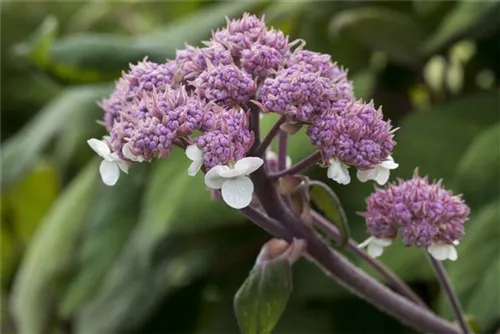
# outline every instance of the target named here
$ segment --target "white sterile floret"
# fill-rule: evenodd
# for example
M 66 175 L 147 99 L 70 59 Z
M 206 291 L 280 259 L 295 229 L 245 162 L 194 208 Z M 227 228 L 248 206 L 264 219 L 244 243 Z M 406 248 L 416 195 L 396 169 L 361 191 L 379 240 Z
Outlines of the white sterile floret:
M 375 258 L 380 256 L 383 252 L 383 249 L 391 245 L 393 240 L 388 238 L 377 238 L 372 236 L 365 240 L 365 241 L 358 245 L 359 248 L 362 248 L 367 247 L 367 252 L 370 256 Z
M 437 260 L 439 261 L 443 261 L 448 259 L 452 261 L 453 261 L 457 260 L 458 256 L 455 246 L 459 244 L 458 240 L 457 240 L 453 242 L 453 245 L 443 243 L 439 242 L 433 242 L 427 249 L 430 254 Z
M 93 138 L 87 141 L 88 145 L 100 156 L 103 158 L 99 168 L 101 178 L 104 184 L 110 186 L 114 186 L 119 179 L 120 171 L 121 170 L 126 173 L 128 173 L 128 163 L 120 159 L 116 153 L 112 153 L 108 145 L 104 140 L 100 140 Z
M 260 158 L 256 157 L 246 157 L 236 162 L 236 164 L 232 167 L 219 165 L 212 168 L 205 174 L 205 184 L 212 189 L 221 189 L 222 198 L 231 208 L 240 209 L 247 207 L 251 203 L 254 187 L 252 182 L 248 176 L 262 166 L 264 161 Z
M 189 175 L 194 177 L 198 172 L 201 168 L 203 164 L 203 152 L 196 144 L 192 144 L 192 145 L 187 146 L 186 151 L 185 150 L 186 155 L 192 162 L 188 168 L 188 173 Z
M 389 179 L 390 174 L 390 170 L 396 169 L 399 165 L 393 161 L 392 156 L 389 156 L 386 160 L 382 162 L 378 165 L 373 168 L 366 170 L 358 170 L 357 175 L 358 179 L 362 182 L 366 182 L 369 180 L 374 180 L 380 185 L 384 185 Z
M 339 183 L 344 185 L 349 184 L 351 180 L 347 165 L 343 163 L 340 160 L 333 158 L 329 160 L 329 164 L 330 164 L 327 171 L 327 177 Z
M 123 146 L 122 151 L 123 156 L 131 161 L 138 162 L 143 162 L 144 160 L 145 159 L 141 156 L 138 156 L 133 154 L 130 149 L 130 143 L 127 143 Z

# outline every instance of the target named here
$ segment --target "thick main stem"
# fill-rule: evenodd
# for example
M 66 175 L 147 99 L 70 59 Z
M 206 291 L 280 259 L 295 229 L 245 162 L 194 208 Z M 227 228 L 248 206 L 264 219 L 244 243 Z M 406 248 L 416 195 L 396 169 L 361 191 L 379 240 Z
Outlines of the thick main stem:
M 281 131 L 279 132 L 278 151 L 278 171 L 284 170 L 286 168 L 287 148 L 288 139 L 288 135 L 285 131 Z
M 348 250 L 360 258 L 378 272 L 395 291 L 416 303 L 424 307 L 428 308 L 426 304 L 402 281 L 380 262 L 368 255 L 363 249 L 359 248 L 356 242 L 351 239 L 349 239 L 347 246 Z M 314 225 L 333 239 L 340 240 L 341 236 L 339 230 L 329 221 L 317 212 L 313 211 L 312 214 Z
M 428 259 L 434 269 L 439 282 L 443 289 L 446 295 L 450 305 L 461 328 L 464 334 L 472 334 L 473 332 L 470 328 L 465 318 L 460 302 L 455 294 L 450 280 L 442 263 L 433 258 L 428 252 L 427 255 Z
M 260 169 L 251 175 L 255 188 L 255 192 L 268 215 L 284 225 L 295 238 L 306 240 L 307 252 L 311 259 L 350 291 L 402 322 L 424 332 L 445 334 L 450 333 L 459 333 L 456 327 L 440 318 L 434 314 L 393 292 L 359 269 L 339 254 L 333 251 L 319 238 L 317 234 L 294 216 L 290 215 L 285 208 L 274 187 L 266 175 L 264 169 Z M 291 236 L 279 235 L 274 236 L 292 242 Z

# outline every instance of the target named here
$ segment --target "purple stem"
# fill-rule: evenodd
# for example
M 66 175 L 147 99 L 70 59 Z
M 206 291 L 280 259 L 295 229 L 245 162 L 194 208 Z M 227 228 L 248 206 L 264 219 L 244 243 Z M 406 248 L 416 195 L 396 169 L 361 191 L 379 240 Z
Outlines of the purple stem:
M 287 147 L 288 135 L 285 131 L 281 131 L 279 132 L 278 153 L 278 171 L 283 171 L 286 167 Z
M 451 282 L 442 263 L 433 258 L 428 252 L 427 254 L 429 261 L 433 267 L 439 282 L 443 289 L 449 301 L 450 305 L 461 328 L 464 334 L 472 334 L 473 332 L 470 328 L 465 318 L 460 302 L 458 298 L 454 292 Z
M 380 262 L 371 257 L 363 250 L 359 248 L 357 243 L 350 238 L 347 245 L 347 249 L 352 253 L 359 257 L 384 277 L 388 284 L 394 288 L 401 295 L 424 307 L 428 308 L 426 304 L 402 281 Z M 314 211 L 312 211 L 313 222 L 319 229 L 332 238 L 336 240 L 340 240 L 342 236 L 341 236 L 340 232 L 336 226 L 318 213 Z
M 273 180 L 276 179 L 281 178 L 279 177 L 290 175 L 294 175 L 300 172 L 313 165 L 321 159 L 321 151 L 317 150 L 307 157 L 300 161 L 296 164 L 290 168 L 285 170 L 281 170 L 277 172 L 273 173 L 269 173 L 269 179 Z
M 280 126 L 285 122 L 286 118 L 285 116 L 281 116 L 276 122 L 270 130 L 259 146 L 256 150 L 256 155 L 258 156 L 262 156 L 280 129 Z
M 422 332 L 427 332 L 445 334 L 451 333 L 455 334 L 459 333 L 455 326 L 440 318 L 428 310 L 395 293 L 362 271 L 338 253 L 331 250 L 313 230 L 295 216 L 290 214 L 284 207 L 281 199 L 278 195 L 272 182 L 268 178 L 263 167 L 251 175 L 256 194 L 269 217 L 281 223 L 289 232 L 285 235 L 278 234 L 274 236 L 292 242 L 294 237 L 305 241 L 307 245 L 307 251 L 309 258 L 322 268 L 342 285 L 353 293 L 369 302 L 376 307 L 402 322 L 415 328 Z

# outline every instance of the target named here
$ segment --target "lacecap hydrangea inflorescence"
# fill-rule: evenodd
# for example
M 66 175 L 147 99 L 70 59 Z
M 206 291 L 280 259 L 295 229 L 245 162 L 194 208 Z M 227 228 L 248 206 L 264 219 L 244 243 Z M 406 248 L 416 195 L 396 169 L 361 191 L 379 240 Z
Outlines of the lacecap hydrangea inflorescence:
M 242 209 L 252 202 L 253 184 L 248 176 L 263 165 L 263 158 L 248 153 L 255 140 L 250 124 L 251 109 L 259 108 L 262 113 L 277 113 L 286 119 L 285 123 L 306 127 L 311 142 L 322 154 L 321 164 L 328 169 L 327 176 L 341 184 L 350 183 L 349 167 L 355 167 L 360 181 L 374 180 L 381 185 L 387 182 L 390 170 L 398 167 L 391 155 L 395 143 L 393 139 L 394 130 L 389 122 L 383 119 L 381 109 L 374 106 L 373 102 L 366 102 L 355 98 L 352 85 L 347 76 L 347 71 L 331 60 L 329 55 L 306 50 L 302 40 L 291 41 L 283 32 L 266 26 L 263 18 L 246 13 L 241 18 L 228 21 L 226 26 L 212 33 L 212 38 L 204 43 L 202 47 L 189 46 L 177 51 L 175 59 L 159 64 L 145 59 L 134 66 L 117 81 L 114 92 L 100 104 L 104 112 L 103 124 L 110 134 L 101 140 L 91 139 L 87 142 L 103 159 L 100 170 L 103 183 L 113 186 L 118 180 L 120 171 L 127 172 L 130 165 L 167 157 L 175 146 L 182 148 L 192 163 L 187 172 L 194 177 L 201 169 L 205 174 L 205 184 L 212 189 L 220 189 L 224 201 L 233 208 Z

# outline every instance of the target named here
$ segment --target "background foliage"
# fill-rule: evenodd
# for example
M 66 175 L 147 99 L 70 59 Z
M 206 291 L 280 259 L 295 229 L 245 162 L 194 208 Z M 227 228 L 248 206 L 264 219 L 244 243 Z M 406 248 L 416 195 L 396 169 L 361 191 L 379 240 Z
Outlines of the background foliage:
M 180 150 L 162 162 L 137 166 L 112 189 L 101 185 L 92 151 L 86 146 L 86 138 L 103 136 L 103 129 L 94 122 L 102 116 L 96 102 L 110 93 L 113 82 L 128 65 L 146 57 L 159 62 L 175 56 L 175 49 L 208 38 L 210 30 L 224 25 L 224 16 L 236 17 L 245 11 L 265 13 L 267 22 L 296 38 L 305 39 L 310 50 L 328 53 L 349 71 L 358 97 L 371 98 L 384 108 L 384 114 L 400 127 L 396 137 L 398 144 L 394 156 L 400 164 L 393 177 L 410 177 L 415 167 L 432 178 L 444 178 L 445 185 L 462 194 L 473 210 L 466 228 L 467 234 L 459 248 L 459 261 L 446 264 L 461 300 L 481 332 L 492 332 L 500 326 L 500 175 L 500 124 L 499 120 L 500 44 L 499 4 L 495 1 L 317 2 L 124 2 L 98 1 L 94 2 L 2 2 L 1 47 L 2 172 L 1 248 L 2 332 L 171 333 L 230 333 L 238 331 L 231 300 L 250 270 L 260 247 L 269 237 L 220 202 L 212 201 L 200 175 L 193 180 L 185 173 L 188 162 Z M 275 333 L 341 333 L 412 332 L 363 302 L 357 300 L 303 259 L 294 266 L 294 291 Z M 381 260 L 401 276 L 440 314 L 451 317 L 422 252 L 395 244 Z M 366 238 L 362 219 L 354 213 L 364 209 L 364 199 L 374 186 L 355 182 L 346 187 L 329 182 L 343 202 L 356 241 Z M 302 133 L 291 140 L 291 156 L 294 161 L 310 153 L 310 146 Z M 325 170 L 311 169 L 310 175 L 324 180 Z M 266 118 L 266 127 L 271 127 L 272 118 Z

